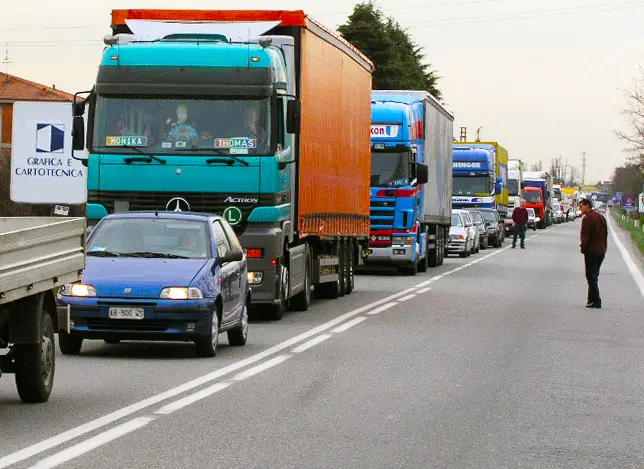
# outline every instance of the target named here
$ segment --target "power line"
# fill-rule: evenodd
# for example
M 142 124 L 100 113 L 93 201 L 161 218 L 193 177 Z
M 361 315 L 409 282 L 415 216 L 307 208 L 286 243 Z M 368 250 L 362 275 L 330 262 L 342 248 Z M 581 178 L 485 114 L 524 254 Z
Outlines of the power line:
M 496 3 L 505 1 L 507 0 L 468 0 L 469 1 L 431 4 L 426 4 L 414 6 L 397 7 L 389 8 L 380 8 L 384 12 L 396 11 L 415 10 L 424 9 L 428 8 L 451 7 L 459 6 L 463 5 L 482 4 Z M 337 12 L 318 13 L 313 16 L 330 16 L 349 15 L 353 13 L 353 11 L 345 11 L 341 12 Z

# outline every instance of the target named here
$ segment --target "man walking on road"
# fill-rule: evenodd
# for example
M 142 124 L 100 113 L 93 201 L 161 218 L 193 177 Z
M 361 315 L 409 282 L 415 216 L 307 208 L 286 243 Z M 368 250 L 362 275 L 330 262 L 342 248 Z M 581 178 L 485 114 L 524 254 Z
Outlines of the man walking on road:
M 586 308 L 601 308 L 601 300 L 598 287 L 598 279 L 601 266 L 607 250 L 607 224 L 605 218 L 600 214 L 592 209 L 591 202 L 589 199 L 582 199 L 579 203 L 579 208 L 583 215 L 580 236 L 581 243 L 580 248 L 585 260 L 585 272 L 588 285 L 588 296 Z
M 527 223 L 529 218 L 528 212 L 525 206 L 527 202 L 521 198 L 520 202 L 520 206 L 513 209 L 512 219 L 514 223 L 514 236 L 512 246 L 513 249 L 516 248 L 517 236 L 520 236 L 520 245 L 521 249 L 525 249 L 525 239 Z

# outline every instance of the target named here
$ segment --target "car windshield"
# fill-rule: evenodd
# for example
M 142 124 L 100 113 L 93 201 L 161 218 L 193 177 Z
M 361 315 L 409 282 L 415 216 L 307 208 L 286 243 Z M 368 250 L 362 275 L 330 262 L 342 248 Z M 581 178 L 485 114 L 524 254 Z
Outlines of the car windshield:
M 371 187 L 387 187 L 400 186 L 408 184 L 410 179 L 410 175 L 409 152 L 377 152 L 375 151 L 371 153 Z
M 452 214 L 451 217 L 451 226 L 463 226 L 460 216 L 457 214 Z
M 524 200 L 529 203 L 540 203 L 541 201 L 541 192 L 539 191 L 526 191 L 523 196 Z
M 492 212 L 488 211 L 482 211 L 481 213 L 486 222 L 491 223 L 496 223 L 497 221 L 496 215 Z
M 452 195 L 457 196 L 486 196 L 490 195 L 489 183 L 490 181 L 488 177 L 484 176 L 477 176 L 473 177 L 465 176 L 453 177 L 453 184 Z
M 477 212 L 470 212 L 470 215 L 474 222 L 477 223 L 483 223 L 483 220 L 481 215 Z
M 207 149 L 213 154 L 224 152 L 236 155 L 268 155 L 270 147 L 270 132 L 269 99 L 190 99 L 105 97 L 98 95 L 96 105 L 92 148 L 99 153 L 136 153 L 131 147 L 135 147 L 142 151 L 157 154 L 180 154 L 182 150 L 192 150 L 195 155 L 208 155 Z
M 97 256 L 130 257 L 157 257 L 203 259 L 211 257 L 210 240 L 206 223 L 201 221 L 181 220 L 166 218 L 107 218 L 100 222 L 92 233 L 88 242 L 88 255 Z

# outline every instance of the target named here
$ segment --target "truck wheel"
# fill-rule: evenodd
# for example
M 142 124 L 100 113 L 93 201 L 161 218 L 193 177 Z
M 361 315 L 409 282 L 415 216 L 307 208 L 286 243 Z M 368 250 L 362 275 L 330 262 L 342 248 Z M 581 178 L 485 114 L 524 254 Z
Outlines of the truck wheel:
M 331 282 L 319 284 L 316 284 L 314 288 L 315 293 L 317 298 L 338 299 L 340 290 L 339 281 L 334 281 L 336 282 Z
M 311 263 L 310 248 L 307 246 L 305 250 L 305 286 L 304 290 L 293 297 L 290 301 L 290 309 L 297 311 L 307 311 L 312 303 L 311 280 Z
M 15 356 L 15 379 L 18 392 L 22 401 L 26 403 L 41 403 L 47 401 L 52 391 L 55 371 L 55 336 L 52 318 L 47 311 L 43 309 L 41 320 L 41 342 L 37 344 L 16 344 L 13 349 Z
M 417 274 L 418 270 L 418 262 L 416 261 L 409 266 L 400 268 L 400 271 L 405 275 L 410 276 L 414 276 Z
M 338 271 L 339 277 L 339 287 L 340 285 L 339 297 L 343 297 L 346 293 L 347 279 L 347 264 L 346 259 L 347 255 L 346 250 L 346 246 L 345 242 L 340 244 L 339 255 Z
M 219 320 L 217 311 L 213 311 L 211 318 L 211 327 L 207 336 L 201 337 L 194 340 L 196 351 L 199 357 L 209 358 L 215 356 L 218 347 L 219 335 Z
M 59 332 L 59 347 L 61 351 L 64 355 L 78 355 L 82 347 L 83 339 L 78 337 L 75 337 L 64 332 Z
M 289 287 L 290 278 L 289 277 L 289 271 L 288 267 L 282 264 L 280 265 L 279 280 L 280 278 L 279 288 L 280 296 L 278 304 L 270 305 L 266 305 L 262 307 L 265 317 L 270 320 L 278 321 L 282 319 L 283 315 L 287 308 L 288 303 Z
M 349 241 L 347 248 L 347 253 L 346 257 L 347 265 L 347 279 L 346 293 L 347 295 L 351 294 L 354 289 L 355 283 L 354 255 L 354 246 L 352 241 Z

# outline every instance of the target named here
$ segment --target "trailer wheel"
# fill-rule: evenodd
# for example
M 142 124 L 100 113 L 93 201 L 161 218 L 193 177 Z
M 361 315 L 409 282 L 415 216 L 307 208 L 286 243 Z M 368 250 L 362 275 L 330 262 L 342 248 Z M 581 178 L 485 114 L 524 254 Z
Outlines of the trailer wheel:
M 346 243 L 341 242 L 339 248 L 339 261 L 338 265 L 339 283 L 339 297 L 345 296 L 346 292 L 348 272 L 347 271 L 347 254 Z
M 47 401 L 52 391 L 55 372 L 55 336 L 52 318 L 49 313 L 43 308 L 41 319 L 41 342 L 37 344 L 16 344 L 13 349 L 15 356 L 15 379 L 18 392 L 22 401 L 26 403 L 41 403 Z
M 355 285 L 355 269 L 354 265 L 355 259 L 354 255 L 355 251 L 355 247 L 352 241 L 349 241 L 347 253 L 347 270 L 348 274 L 347 277 L 347 281 L 346 294 L 351 294 L 354 289 Z

